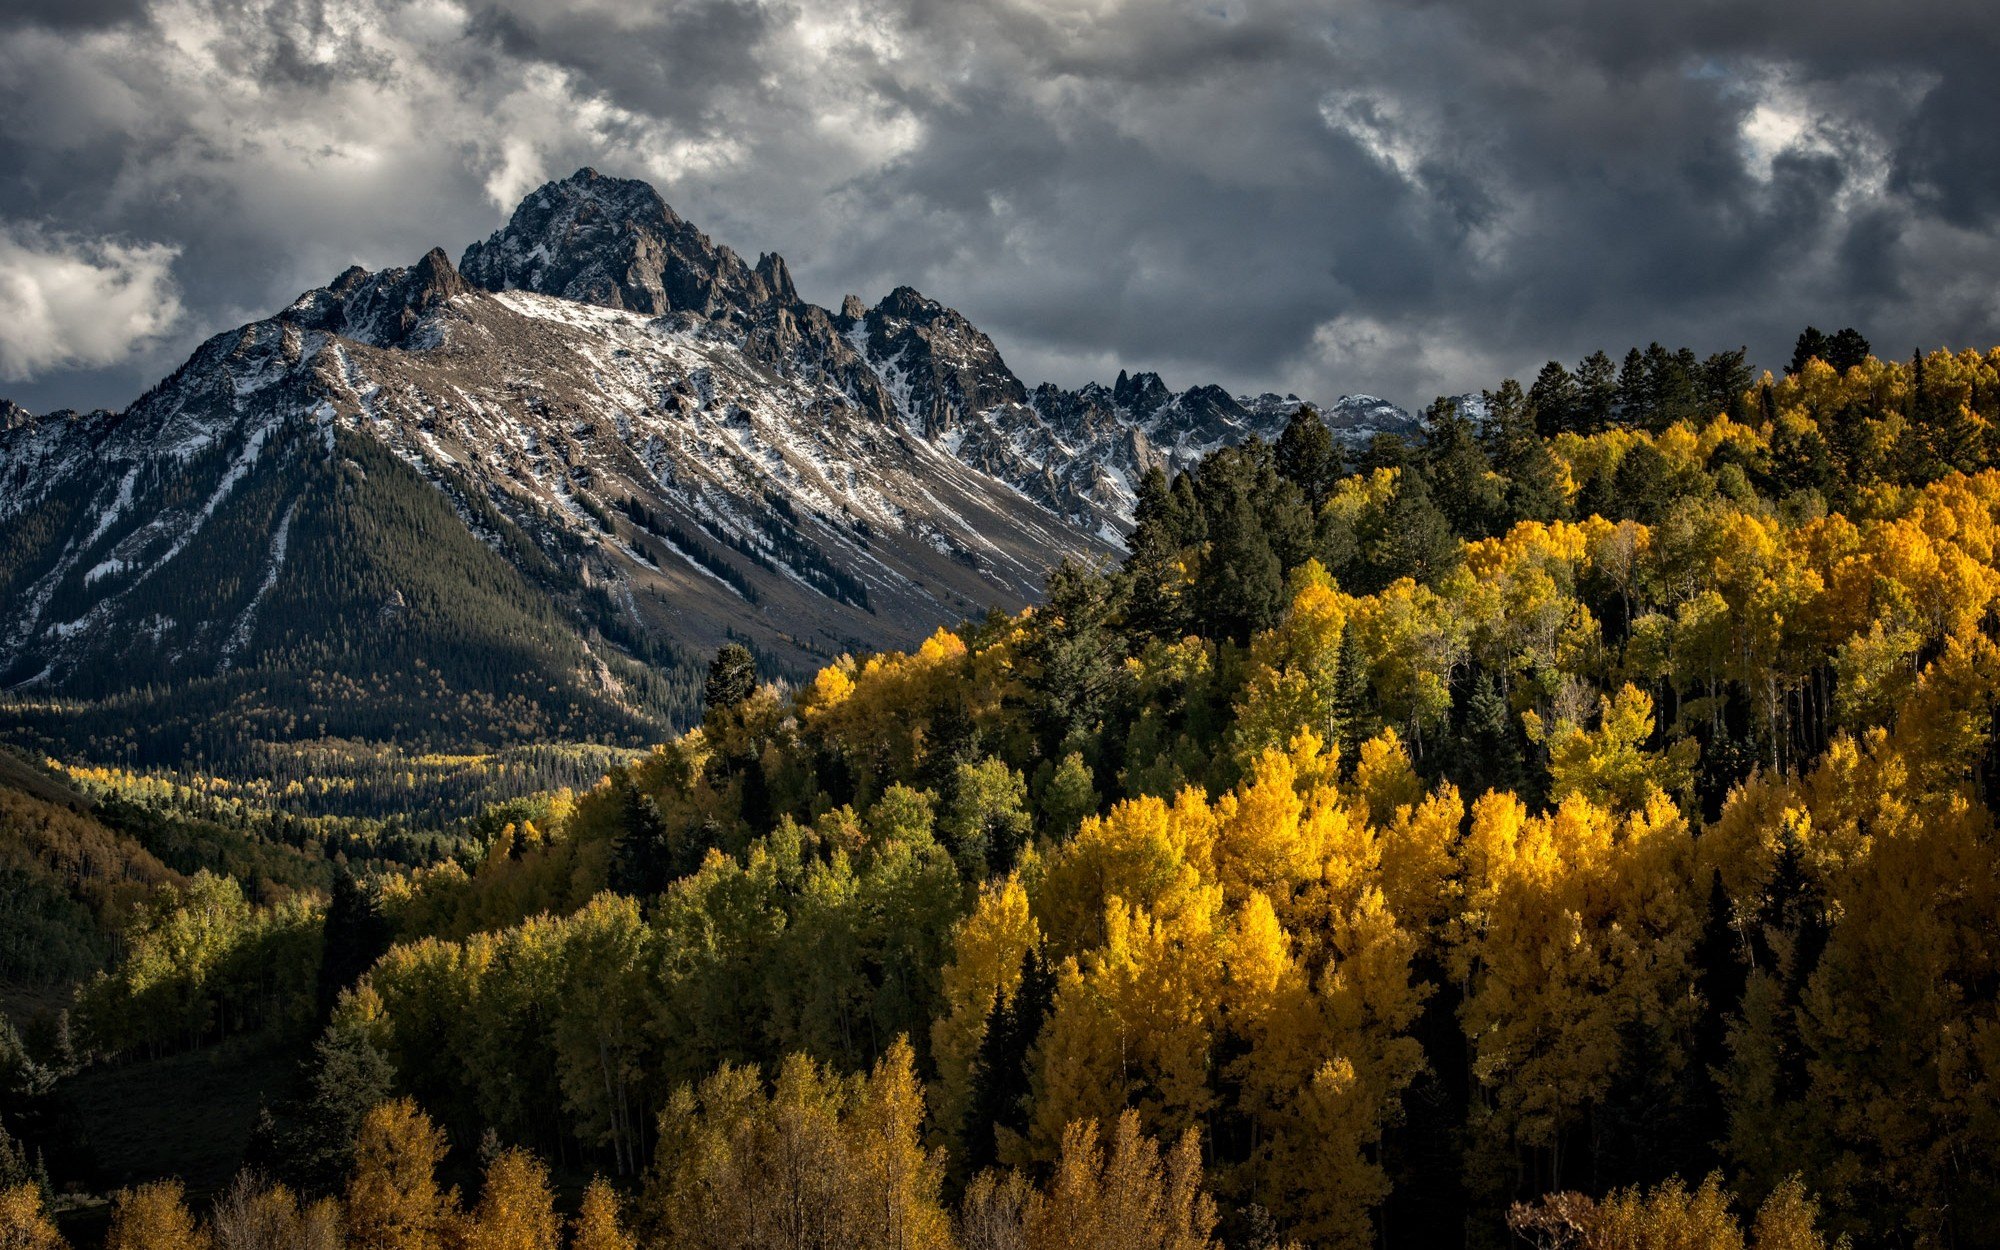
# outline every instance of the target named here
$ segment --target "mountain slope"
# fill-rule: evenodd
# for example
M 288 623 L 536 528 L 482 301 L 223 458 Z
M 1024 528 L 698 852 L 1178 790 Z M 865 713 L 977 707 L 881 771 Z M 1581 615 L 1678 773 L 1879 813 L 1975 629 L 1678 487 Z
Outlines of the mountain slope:
M 702 659 L 726 638 L 748 641 L 771 674 L 801 674 L 843 651 L 907 645 L 939 624 L 1030 601 L 1059 559 L 1109 560 L 1129 522 L 1135 484 L 1149 466 L 1182 467 L 1216 444 L 1278 432 L 1297 399 L 1239 400 L 1212 386 L 1175 394 L 1149 373 L 1075 391 L 1024 387 L 987 336 L 955 312 L 902 287 L 870 309 L 851 296 L 836 313 L 802 301 L 780 256 L 747 263 L 676 215 L 648 185 L 584 172 L 532 193 L 503 228 L 453 262 L 438 249 L 404 270 L 350 270 L 272 317 L 216 337 L 126 412 L 32 417 L 9 405 L 0 420 L 0 685 L 13 693 L 12 716 L 53 734 L 76 700 L 151 699 L 119 713 L 126 751 L 159 758 L 233 734 L 279 738 L 314 733 L 443 742 L 580 735 L 638 741 L 694 714 Z

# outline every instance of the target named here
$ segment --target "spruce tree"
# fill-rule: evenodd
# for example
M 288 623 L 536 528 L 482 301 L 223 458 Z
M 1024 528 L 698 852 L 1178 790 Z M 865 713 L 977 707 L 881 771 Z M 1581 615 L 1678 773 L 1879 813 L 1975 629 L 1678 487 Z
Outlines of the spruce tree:
M 1488 459 L 1478 440 L 1471 421 L 1462 414 L 1456 400 L 1440 396 L 1426 410 L 1423 418 L 1425 437 L 1424 456 L 1433 496 L 1457 533 L 1470 539 L 1489 535 L 1499 520 L 1502 502 L 1500 485 L 1492 477 Z
M 669 828 L 653 798 L 627 778 L 619 782 L 621 827 L 614 841 L 607 882 L 614 891 L 642 899 L 649 898 L 664 891 L 677 874 L 676 856 Z
M 1212 511 L 1209 546 L 1201 561 L 1195 589 L 1201 632 L 1211 639 L 1246 642 L 1253 633 L 1269 626 L 1283 609 L 1285 588 L 1283 569 L 1248 483 L 1234 473 L 1223 477 L 1219 501 Z
M 1615 366 L 1605 352 L 1598 350 L 1580 362 L 1576 371 L 1576 401 L 1573 410 L 1573 431 L 1584 434 L 1595 433 L 1608 427 L 1613 418 L 1617 397 L 1618 386 Z
M 1149 468 L 1141 482 L 1135 513 L 1135 528 L 1127 540 L 1128 552 L 1124 565 L 1127 583 L 1126 619 L 1129 626 L 1144 636 L 1178 640 L 1188 628 L 1187 605 L 1182 567 L 1183 537 L 1189 526 L 1181 514 L 1181 503 L 1158 465 Z
M 1547 438 L 1576 428 L 1575 410 L 1580 399 L 1576 380 L 1561 362 L 1550 360 L 1542 367 L 1528 393 L 1528 402 L 1535 428 L 1542 437 Z
M 1027 683 L 1031 693 L 1031 716 L 1047 757 L 1058 757 L 1072 739 L 1088 739 L 1096 733 L 1122 673 L 1123 643 L 1111 626 L 1110 586 L 1104 577 L 1067 558 L 1048 577 L 1045 604 L 1035 612 L 1024 651 L 1033 665 Z
M 1866 362 L 1872 351 L 1869 341 L 1852 327 L 1846 327 L 1826 340 L 1824 360 L 1838 372 L 1844 374 L 1849 370 Z
M 1297 486 L 1315 516 L 1346 471 L 1343 458 L 1325 422 L 1311 405 L 1301 405 L 1292 415 L 1276 443 L 1275 453 L 1277 472 Z
M 732 642 L 720 647 L 708 667 L 704 693 L 704 709 L 709 715 L 741 705 L 755 693 L 757 682 L 756 661 L 751 652 L 740 644 Z
M 1654 411 L 1644 356 L 1636 347 L 1628 351 L 1619 368 L 1615 389 L 1615 424 L 1628 428 L 1645 427 L 1649 425 Z
M 1017 1134 L 1026 1133 L 1032 1086 L 1028 1058 L 1054 999 L 1054 976 L 1038 950 L 1030 950 L 1023 960 L 1019 985 L 1010 999 L 997 999 L 988 1016 L 986 1030 L 973 1062 L 971 1095 L 963 1130 L 963 1144 L 968 1174 L 976 1174 L 998 1162 L 996 1130 L 1005 1129 Z
M 1620 459 L 1614 478 L 1614 488 L 1619 516 L 1652 525 L 1661 519 L 1672 499 L 1670 468 L 1664 457 L 1649 442 L 1637 442 Z
M 1443 513 L 1437 508 L 1421 475 L 1412 473 L 1402 477 L 1377 529 L 1363 544 L 1358 591 L 1365 593 L 1376 591 L 1405 576 L 1432 587 L 1462 562 L 1464 550 Z
M 1814 359 L 1826 360 L 1828 355 L 1828 338 L 1814 326 L 1808 325 L 1797 338 L 1792 356 L 1786 368 L 1786 374 L 1795 376 L 1802 372 L 1808 362 Z
M 330 1017 L 340 993 L 356 982 L 388 949 L 394 936 L 377 896 L 361 884 L 349 870 L 342 868 L 335 880 L 323 922 L 322 955 L 317 987 L 318 1014 L 322 1022 Z

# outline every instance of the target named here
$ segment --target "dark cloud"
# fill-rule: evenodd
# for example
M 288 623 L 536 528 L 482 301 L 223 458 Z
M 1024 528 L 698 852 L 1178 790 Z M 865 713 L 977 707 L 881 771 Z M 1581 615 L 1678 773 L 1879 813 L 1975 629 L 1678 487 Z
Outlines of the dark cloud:
M 82 30 L 112 26 L 140 18 L 145 10 L 144 0 L 8 0 L 7 4 L 0 7 L 0 28 L 33 24 L 55 29 Z
M 687 0 L 17 0 L 0 20 L 0 227 L 35 242 L 35 273 L 118 272 L 105 258 L 173 256 L 170 289 L 184 309 L 172 335 L 135 334 L 124 358 L 96 345 L 8 387 L 33 406 L 125 402 L 203 334 L 268 311 L 352 261 L 378 267 L 483 236 L 535 183 L 585 164 L 654 181 L 679 210 L 740 251 L 784 250 L 807 296 L 825 303 L 910 282 L 992 331 L 1017 371 L 1072 383 L 1127 367 L 1159 367 L 1173 380 L 1331 396 L 1366 389 L 1411 404 L 1560 359 L 1657 340 L 1709 350 L 1741 344 L 1776 365 L 1803 323 L 1857 324 L 1886 349 L 1999 342 L 2000 95 L 1986 5 L 1975 0 L 1591 3 L 1586 0 L 852 0 L 838 4 Z

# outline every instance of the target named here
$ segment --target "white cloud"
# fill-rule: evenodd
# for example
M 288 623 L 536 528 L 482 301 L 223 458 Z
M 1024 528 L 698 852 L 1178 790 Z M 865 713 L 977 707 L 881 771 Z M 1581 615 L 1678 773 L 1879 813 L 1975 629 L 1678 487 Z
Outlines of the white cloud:
M 52 369 L 116 365 L 169 333 L 180 319 L 183 307 L 170 269 L 179 249 L 165 244 L 81 239 L 31 228 L 0 226 L 0 379 L 22 382 Z

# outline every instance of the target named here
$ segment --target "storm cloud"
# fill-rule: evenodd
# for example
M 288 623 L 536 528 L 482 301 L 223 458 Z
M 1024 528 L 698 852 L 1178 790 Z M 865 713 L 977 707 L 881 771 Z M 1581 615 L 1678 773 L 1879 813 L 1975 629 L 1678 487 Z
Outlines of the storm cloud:
M 44 298 L 35 333 L 0 334 L 8 391 L 31 407 L 124 405 L 207 335 L 272 311 L 352 263 L 384 267 L 485 236 L 534 185 L 585 165 L 653 182 L 679 211 L 743 253 L 784 252 L 806 298 L 828 304 L 910 283 L 992 333 L 1017 373 L 1071 384 L 1126 368 L 1157 368 L 1172 382 L 1331 397 L 1365 390 L 1411 405 L 1589 352 L 1657 341 L 1709 350 L 1746 344 L 1761 365 L 1781 365 L 1801 325 L 1858 325 L 1882 352 L 2000 343 L 2000 78 L 1983 3 L 1513 0 L 1295 2 L 1228 0 L 674 0 L 30 0 L 0 18 L 0 288 Z

